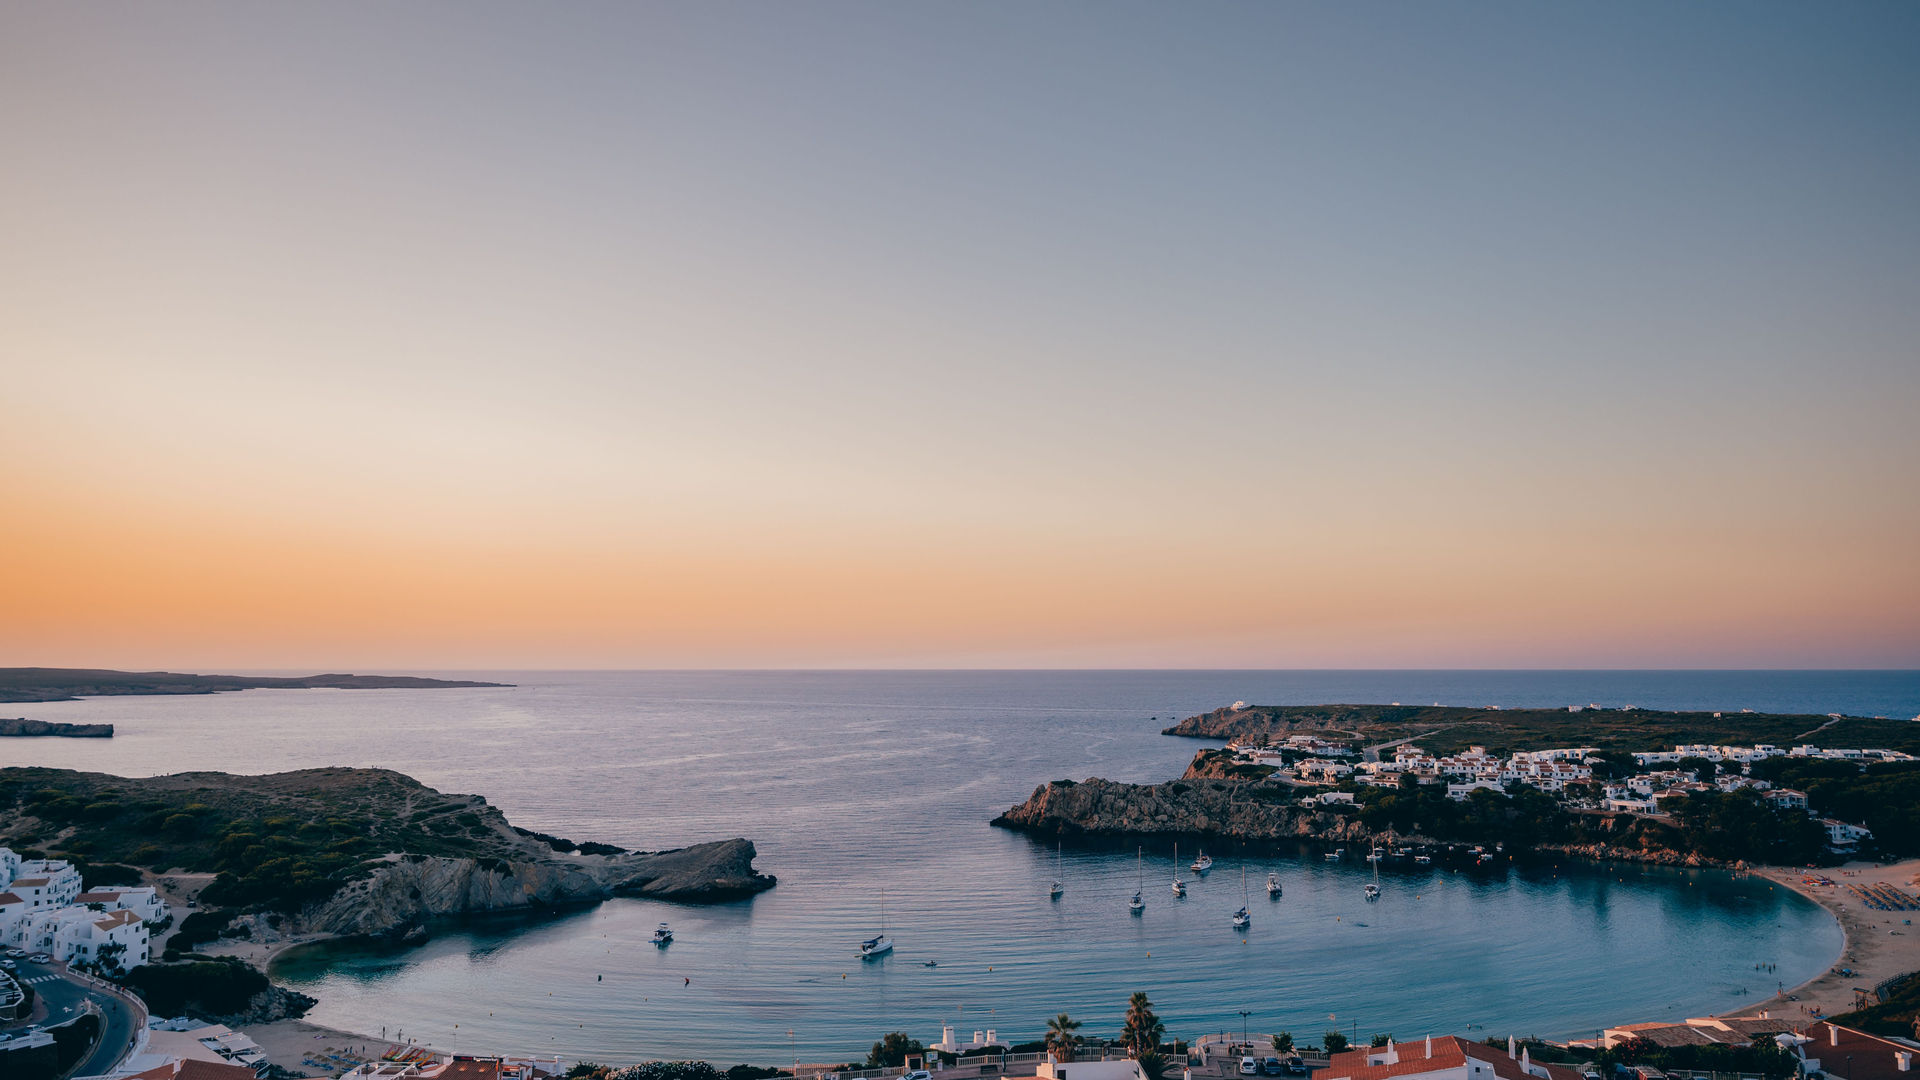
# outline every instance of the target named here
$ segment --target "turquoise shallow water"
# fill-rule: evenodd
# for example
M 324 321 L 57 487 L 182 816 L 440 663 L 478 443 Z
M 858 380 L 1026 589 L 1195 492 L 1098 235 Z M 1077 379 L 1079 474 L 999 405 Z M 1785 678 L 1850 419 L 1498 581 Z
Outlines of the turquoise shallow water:
M 1172 852 L 1148 852 L 1146 914 L 1130 918 L 1124 906 L 1137 878 L 1133 850 L 1066 850 L 1066 896 L 1048 901 L 1053 851 L 985 823 L 1050 777 L 1158 780 L 1176 774 L 1203 743 L 1158 735 L 1168 719 L 1234 701 L 1418 700 L 1507 705 L 1583 703 L 1910 714 L 1920 710 L 1920 676 L 1908 673 L 506 673 L 516 690 L 251 692 L 216 697 L 111 699 L 30 707 L 38 719 L 116 722 L 115 740 L 45 740 L 7 749 L 9 761 L 134 774 L 217 768 L 246 773 L 320 765 L 379 765 L 403 770 L 443 790 L 484 793 L 519 825 L 649 849 L 738 834 L 753 838 L 780 887 L 750 901 L 702 909 L 623 899 L 537 923 L 493 922 L 449 929 L 424 948 L 393 956 L 325 949 L 287 957 L 275 975 L 319 998 L 314 1021 L 369 1033 L 399 1030 L 434 1044 L 624 1061 L 661 1056 L 780 1062 L 795 1048 L 802 1060 L 847 1060 L 892 1028 L 932 1040 L 943 1022 L 1033 1039 L 1051 1014 L 1069 1010 L 1095 1031 L 1117 1029 L 1129 992 L 1147 990 L 1176 1035 L 1249 1027 L 1314 1036 L 1334 1025 L 1352 1031 L 1584 1034 L 1603 1024 L 1720 1012 L 1819 973 L 1840 951 L 1838 926 L 1792 893 L 1721 874 L 1544 864 L 1485 873 L 1405 868 L 1387 872 L 1385 899 L 1364 903 L 1365 866 L 1261 854 L 1248 860 L 1255 923 L 1241 935 L 1227 921 L 1241 899 L 1238 852 L 1218 851 L 1215 871 L 1177 903 L 1166 888 Z M 863 965 L 853 945 L 878 929 L 883 892 L 895 955 Z M 1287 894 L 1269 903 L 1259 886 L 1269 868 L 1282 872 Z M 679 933 L 664 952 L 645 942 L 662 918 Z

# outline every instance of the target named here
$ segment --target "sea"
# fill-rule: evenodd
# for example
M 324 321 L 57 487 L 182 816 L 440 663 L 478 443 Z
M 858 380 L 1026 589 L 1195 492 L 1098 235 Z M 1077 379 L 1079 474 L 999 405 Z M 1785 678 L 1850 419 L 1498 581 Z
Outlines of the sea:
M 1764 880 L 1713 872 L 1540 860 L 1479 871 L 1405 865 L 1382 870 L 1383 898 L 1363 900 L 1372 872 L 1356 850 L 1336 864 L 1313 852 L 1213 850 L 1214 868 L 1177 901 L 1171 845 L 1064 846 L 996 829 L 988 821 L 1054 778 L 1165 781 L 1210 742 L 1160 735 L 1174 720 L 1231 703 L 1411 702 L 1500 707 L 1582 705 L 1909 716 L 1920 713 L 1920 672 L 1480 671 L 679 671 L 584 672 L 414 672 L 515 683 L 508 689 L 250 691 L 213 696 L 127 697 L 8 707 L 39 720 L 115 723 L 113 740 L 4 740 L 0 761 L 141 776 L 205 769 L 249 774 L 326 765 L 395 768 L 443 791 L 482 794 L 523 828 L 649 850 L 736 836 L 751 838 L 778 887 L 749 900 L 706 907 L 625 898 L 542 918 L 497 917 L 447 925 L 425 946 L 398 952 L 327 944 L 282 954 L 273 977 L 319 999 L 308 1019 L 345 1030 L 470 1052 L 532 1054 L 621 1063 L 658 1058 L 770 1064 L 857 1061 L 881 1034 L 898 1030 L 932 1043 L 946 1026 L 1017 1042 L 1042 1037 L 1047 1017 L 1070 1012 L 1089 1034 L 1117 1033 L 1130 993 L 1146 991 L 1173 1036 L 1290 1031 L 1304 1043 L 1324 1034 L 1588 1037 L 1604 1025 L 1705 1015 L 1756 1002 L 1834 965 L 1844 942 L 1836 922 L 1817 906 Z M 885 960 L 858 960 L 857 943 L 884 930 L 897 944 Z M 648 943 L 662 920 L 676 932 L 668 948 Z M 1236 932 L 1229 917 L 1247 901 L 1252 926 Z M 1281 876 L 1282 896 L 1266 897 L 1267 873 Z M 1126 905 L 1137 887 L 1147 903 L 1138 917 Z

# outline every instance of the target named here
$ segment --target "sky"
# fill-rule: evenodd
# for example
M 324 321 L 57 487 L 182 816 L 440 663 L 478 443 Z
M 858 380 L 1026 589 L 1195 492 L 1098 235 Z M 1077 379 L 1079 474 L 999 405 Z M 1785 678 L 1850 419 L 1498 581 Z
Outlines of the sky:
M 1920 6 L 1890 3 L 776 3 L 0 4 L 0 663 L 202 670 L 558 667 L 1918 667 L 1920 639 Z

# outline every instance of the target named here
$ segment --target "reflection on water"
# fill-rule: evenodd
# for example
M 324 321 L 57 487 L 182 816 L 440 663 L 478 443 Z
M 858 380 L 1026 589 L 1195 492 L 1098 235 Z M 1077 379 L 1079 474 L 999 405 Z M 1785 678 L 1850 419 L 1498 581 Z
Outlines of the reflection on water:
M 780 886 L 749 901 L 700 909 L 626 899 L 537 921 L 468 923 L 396 957 L 331 947 L 285 957 L 275 973 L 320 998 L 312 1020 L 366 1033 L 399 1029 L 435 1045 L 628 1061 L 657 1056 L 784 1062 L 789 1028 L 804 1060 L 848 1060 L 889 1029 L 931 1038 L 943 1022 L 1035 1039 L 1048 1016 L 1069 1010 L 1096 1032 L 1117 1030 L 1129 992 L 1145 989 L 1177 1035 L 1249 1026 L 1317 1038 L 1330 1026 L 1407 1035 L 1467 1030 L 1579 1036 L 1604 1023 L 1683 1017 L 1727 1009 L 1773 990 L 1753 966 L 1772 962 L 1790 985 L 1818 972 L 1839 953 L 1839 929 L 1817 907 L 1765 882 L 1714 873 L 1534 863 L 1486 873 L 1406 866 L 1383 869 L 1384 899 L 1363 901 L 1364 863 L 1246 853 L 1253 927 L 1235 934 L 1228 917 L 1240 904 L 1242 853 L 1226 849 L 1184 902 L 1170 896 L 1171 850 L 1148 851 L 1144 915 L 1126 913 L 1139 874 L 1130 844 L 1066 849 L 1063 898 L 1049 902 L 1053 849 L 985 823 L 1053 777 L 1165 780 L 1206 743 L 1159 736 L 1167 720 L 1233 701 L 1427 700 L 1510 705 L 1632 701 L 1650 707 L 1786 709 L 1910 715 L 1920 709 L 1920 676 L 1906 674 L 1265 672 L 1137 673 L 508 673 L 516 690 L 253 692 L 212 697 L 103 699 L 34 707 L 40 720 L 116 723 L 115 740 L 52 740 L 18 750 L 21 761 L 135 775 L 212 768 L 248 773 L 335 764 L 397 768 L 445 791 L 482 793 L 528 829 L 649 849 L 738 835 L 752 838 Z M 880 929 L 882 891 L 894 956 L 863 964 L 853 948 Z M 1261 887 L 1269 868 L 1284 874 L 1285 897 L 1269 903 Z M 668 949 L 647 942 L 661 919 L 677 931 Z

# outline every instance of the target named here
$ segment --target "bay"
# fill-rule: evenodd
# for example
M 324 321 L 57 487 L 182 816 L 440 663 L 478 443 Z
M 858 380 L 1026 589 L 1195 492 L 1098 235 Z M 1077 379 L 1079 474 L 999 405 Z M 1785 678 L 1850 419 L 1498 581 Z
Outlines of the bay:
M 605 1061 L 694 1056 L 719 1062 L 850 1061 L 888 1029 L 932 1041 L 943 1023 L 1030 1040 L 1061 1010 L 1087 1021 L 1089 1033 L 1117 1030 L 1129 992 L 1147 990 L 1174 1034 L 1285 1029 L 1314 1042 L 1323 1031 L 1578 1036 L 1604 1024 L 1721 1012 L 1820 973 L 1840 952 L 1840 930 L 1818 907 L 1765 881 L 1712 873 L 1544 863 L 1489 874 L 1406 868 L 1387 873 L 1382 901 L 1362 901 L 1365 863 L 1247 856 L 1254 925 L 1236 934 L 1227 917 L 1241 902 L 1241 853 L 1227 850 L 1184 902 L 1171 897 L 1172 850 L 1147 852 L 1145 914 L 1125 910 L 1140 873 L 1131 849 L 1067 849 L 1060 857 L 1065 896 L 1048 901 L 1054 850 L 985 823 L 1050 778 L 1162 781 L 1208 743 L 1159 735 L 1173 720 L 1239 699 L 1269 704 L 1391 701 L 1550 706 L 1578 703 L 1908 716 L 1920 711 L 1920 674 L 1908 672 L 538 672 L 430 673 L 516 682 L 513 690 L 255 691 L 209 697 L 115 698 L 14 707 L 38 720 L 116 723 L 114 740 L 8 740 L 0 760 L 142 776 L 208 768 L 245 774 L 334 764 L 395 768 L 442 790 L 483 794 L 522 827 L 649 850 L 742 834 L 781 884 L 753 900 L 703 909 L 627 899 L 541 921 L 494 920 L 448 928 L 425 947 L 394 955 L 331 946 L 284 956 L 274 976 L 320 998 L 310 1019 L 352 1031 L 394 1033 L 464 1050 L 554 1053 Z M 853 946 L 879 930 L 883 905 L 895 955 L 862 964 Z M 1270 903 L 1259 885 L 1270 868 L 1282 874 L 1286 895 Z M 678 935 L 664 951 L 645 939 L 665 919 Z

